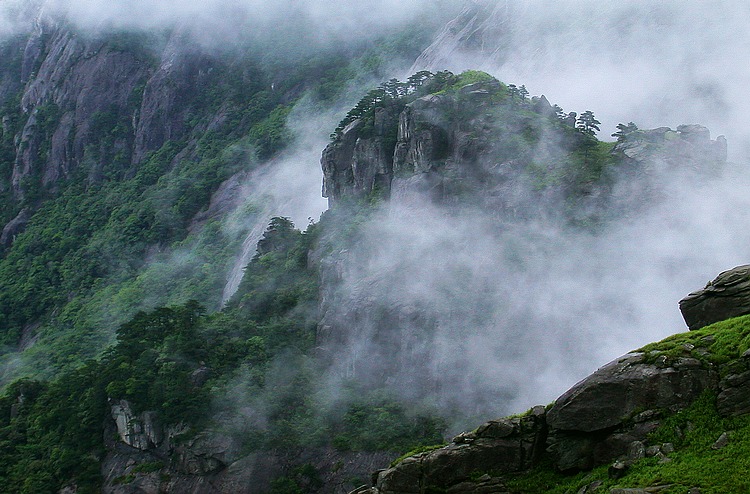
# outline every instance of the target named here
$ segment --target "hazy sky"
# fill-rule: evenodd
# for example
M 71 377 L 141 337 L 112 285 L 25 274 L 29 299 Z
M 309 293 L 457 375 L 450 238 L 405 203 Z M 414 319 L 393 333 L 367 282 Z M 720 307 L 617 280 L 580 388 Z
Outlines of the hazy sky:
M 155 29 L 177 25 L 188 28 L 208 42 L 228 43 L 247 38 L 288 35 L 289 40 L 302 39 L 306 42 L 349 42 L 363 39 L 419 18 L 424 19 L 435 16 L 447 16 L 461 4 L 453 0 L 355 0 L 330 2 L 322 0 L 278 0 L 270 2 L 263 0 L 69 0 L 3 0 L 0 10 L 0 33 L 10 29 L 19 6 L 35 2 L 42 3 L 44 12 L 63 16 L 81 27 L 93 29 L 122 28 Z
M 644 127 L 699 122 L 710 127 L 714 135 L 725 134 L 730 138 L 734 158 L 750 156 L 750 132 L 743 131 L 745 117 L 750 111 L 744 89 L 750 86 L 750 66 L 741 60 L 750 50 L 750 33 L 745 24 L 750 15 L 750 4 L 739 0 L 702 2 L 633 0 L 626 2 L 603 2 L 595 0 L 572 0 L 558 3 L 542 0 L 482 1 L 495 11 L 486 23 L 477 25 L 469 49 L 457 49 L 449 43 L 441 45 L 443 56 L 434 68 L 458 70 L 482 67 L 507 82 L 526 85 L 532 94 L 544 94 L 568 111 L 592 110 L 603 123 L 602 136 L 608 136 L 619 122 L 634 121 Z M 455 0 L 358 0 L 331 2 L 320 0 L 283 0 L 272 2 L 257 0 L 153 0 L 44 0 L 45 11 L 62 13 L 79 25 L 91 28 L 118 27 L 157 28 L 178 23 L 188 26 L 207 40 L 226 42 L 269 33 L 312 42 L 347 42 L 364 39 L 409 22 L 423 23 L 428 16 L 449 17 L 471 1 Z M 30 0 L 4 0 L 0 6 L 0 32 L 9 30 L 13 12 Z M 407 68 L 396 76 L 408 75 Z

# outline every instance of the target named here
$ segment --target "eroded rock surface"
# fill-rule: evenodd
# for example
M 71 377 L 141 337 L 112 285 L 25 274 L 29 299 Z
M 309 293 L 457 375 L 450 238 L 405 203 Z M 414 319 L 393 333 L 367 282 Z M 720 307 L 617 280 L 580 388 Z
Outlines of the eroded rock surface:
M 377 492 L 384 494 L 421 493 L 432 487 L 448 488 L 450 492 L 489 492 L 482 489 L 491 487 L 495 489 L 499 486 L 488 477 L 478 482 L 471 482 L 472 474 L 480 472 L 508 473 L 522 471 L 534 465 L 543 452 L 547 433 L 544 407 L 537 407 L 524 416 L 487 422 L 473 432 L 460 435 L 448 446 L 407 458 L 392 468 L 379 472 L 376 479 Z
M 750 314 L 750 265 L 743 265 L 720 273 L 715 279 L 711 281 L 702 289 L 691 293 L 678 303 L 684 319 L 690 330 L 696 330 L 713 323 L 746 314 Z

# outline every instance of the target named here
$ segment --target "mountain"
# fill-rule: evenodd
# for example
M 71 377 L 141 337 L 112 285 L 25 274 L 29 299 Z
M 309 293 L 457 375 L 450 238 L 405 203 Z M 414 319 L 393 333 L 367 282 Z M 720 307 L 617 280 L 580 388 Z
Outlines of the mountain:
M 188 22 L 160 29 L 87 27 L 30 6 L 25 27 L 0 36 L 0 224 L 0 328 L 4 393 L 0 400 L 0 490 L 7 492 L 274 492 L 351 492 L 396 457 L 415 448 L 428 450 L 467 428 L 449 446 L 398 462 L 375 476 L 373 489 L 383 492 L 544 492 L 553 483 L 594 492 L 593 482 L 616 484 L 602 472 L 614 461 L 621 461 L 614 475 L 639 488 L 656 484 L 655 458 L 709 460 L 693 447 L 720 428 L 741 437 L 744 411 L 744 318 L 657 343 L 599 370 L 554 402 L 517 417 L 492 419 L 553 397 L 634 341 L 679 330 L 659 307 L 659 287 L 683 294 L 683 281 L 701 277 L 681 249 L 704 218 L 692 205 L 736 204 L 726 181 L 741 191 L 734 164 L 727 161 L 727 140 L 696 124 L 646 129 L 622 122 L 609 142 L 597 138 L 603 126 L 592 111 L 569 112 L 520 86 L 474 69 L 455 74 L 439 67 L 447 53 L 487 48 L 498 61 L 505 53 L 497 29 L 508 9 L 471 5 L 452 21 L 450 9 L 343 42 L 314 42 L 328 34 L 300 35 L 310 46 L 288 47 L 294 14 L 267 31 L 216 44 Z M 711 473 L 690 477 L 680 487 L 721 487 Z M 745 312 L 700 309 L 713 322 Z M 403 66 L 433 65 L 395 79 Z M 672 435 L 671 423 L 679 424 L 682 437 Z M 638 477 L 644 464 L 653 477 Z M 663 472 L 669 483 L 680 473 Z

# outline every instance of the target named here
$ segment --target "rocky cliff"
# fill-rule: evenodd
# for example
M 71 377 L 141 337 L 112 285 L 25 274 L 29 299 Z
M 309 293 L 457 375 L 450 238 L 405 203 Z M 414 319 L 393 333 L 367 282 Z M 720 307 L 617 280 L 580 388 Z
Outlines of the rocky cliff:
M 709 282 L 703 289 L 693 292 L 680 301 L 679 306 L 688 328 L 692 330 L 696 330 L 716 322 L 750 313 L 750 266 L 743 265 L 721 273 L 713 280 Z
M 30 216 L 43 200 L 58 191 L 61 183 L 72 180 L 94 183 L 133 177 L 149 154 L 169 142 L 178 143 L 183 151 L 181 158 L 196 158 L 195 144 L 205 132 L 226 132 L 226 126 L 241 99 L 263 88 L 263 74 L 240 54 L 204 50 L 188 35 L 175 30 L 162 36 L 135 32 L 123 32 L 113 35 L 78 30 L 60 21 L 39 15 L 31 32 L 5 41 L 1 47 L 8 56 L 1 62 L 0 106 L 4 152 L 11 165 L 0 181 L 0 189 L 7 192 L 8 210 L 15 214 L 3 222 L 2 246 L 7 246 L 24 227 Z

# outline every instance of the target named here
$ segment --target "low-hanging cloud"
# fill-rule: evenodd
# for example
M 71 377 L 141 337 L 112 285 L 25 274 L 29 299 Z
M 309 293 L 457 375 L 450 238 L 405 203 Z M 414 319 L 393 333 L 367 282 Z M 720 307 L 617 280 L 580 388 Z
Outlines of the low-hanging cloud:
M 599 235 L 570 231 L 548 220 L 502 226 L 484 212 L 475 210 L 452 214 L 417 196 L 407 203 L 391 202 L 365 226 L 361 250 L 352 251 L 341 283 L 351 298 L 365 297 L 413 314 L 427 309 L 435 332 L 427 339 L 393 339 L 391 348 L 406 348 L 429 359 L 422 375 L 390 382 L 405 399 L 420 393 L 416 386 L 432 387 L 437 405 L 471 416 L 488 418 L 552 400 L 568 386 L 608 360 L 651 341 L 685 329 L 676 302 L 723 270 L 750 260 L 750 182 L 745 169 L 737 165 L 720 180 L 696 181 L 684 176 L 663 176 L 664 199 L 632 216 L 610 224 Z M 745 123 L 750 107 L 745 94 L 750 82 L 750 68 L 740 57 L 750 49 L 750 32 L 745 26 L 750 6 L 737 0 L 706 3 L 637 1 L 614 3 L 585 0 L 552 3 L 539 0 L 511 1 L 485 2 L 493 11 L 490 31 L 475 31 L 472 44 L 460 44 L 447 33 L 433 48 L 432 58 L 418 61 L 412 70 L 483 68 L 508 83 L 525 84 L 533 94 L 542 94 L 569 111 L 593 110 L 603 123 L 602 134 L 609 135 L 618 122 L 634 121 L 642 128 L 698 122 L 729 138 L 731 157 L 744 160 L 750 149 L 750 134 Z M 265 2 L 257 0 L 153 1 L 47 0 L 44 11 L 61 14 L 82 28 L 157 29 L 183 25 L 214 43 L 264 36 L 271 32 L 300 44 L 349 43 L 405 25 L 425 15 L 448 15 L 465 3 L 460 1 L 395 0 L 328 2 L 320 0 Z M 325 209 L 320 196 L 319 155 L 337 119 L 298 109 L 291 117 L 300 137 L 296 145 L 252 176 L 244 192 L 248 203 L 267 204 L 260 215 L 256 209 L 251 218 L 264 226 L 269 216 L 291 216 L 299 227 Z M 331 383 L 336 385 L 387 354 L 373 348 L 377 320 L 365 320 L 352 327 L 351 338 L 339 350 Z M 0 36 L 19 29 L 21 2 L 7 0 L 0 7 Z M 225 296 L 233 291 L 238 273 L 255 250 L 252 238 L 232 271 Z
M 707 180 L 690 172 L 662 171 L 653 179 L 659 183 L 661 197 L 648 207 L 620 217 L 595 233 L 572 229 L 552 219 L 512 222 L 499 221 L 491 211 L 474 210 L 450 211 L 415 194 L 386 205 L 363 226 L 361 242 L 344 259 L 340 305 L 346 325 L 345 345 L 337 348 L 331 381 L 334 388 L 353 378 L 366 386 L 383 386 L 407 400 L 424 399 L 455 420 L 454 428 L 467 427 L 478 421 L 548 403 L 568 387 L 609 360 L 652 341 L 686 329 L 677 306 L 678 300 L 726 268 L 748 262 L 750 253 L 750 203 L 750 179 L 742 169 L 730 168 L 723 180 Z
M 750 67 L 740 62 L 741 55 L 750 49 L 750 32 L 746 27 L 750 4 L 735 0 L 712 2 L 681 2 L 673 0 L 655 3 L 642 0 L 627 2 L 598 2 L 594 0 L 578 0 L 567 2 L 546 2 L 539 0 L 516 1 L 483 1 L 492 14 L 484 21 L 480 18 L 468 32 L 446 31 L 411 70 L 423 68 L 461 70 L 481 67 L 507 83 L 525 84 L 532 94 L 542 94 L 569 111 L 593 110 L 602 123 L 602 135 L 608 136 L 619 122 L 634 121 L 642 127 L 675 126 L 684 123 L 702 123 L 718 134 L 725 134 L 733 144 L 732 152 L 735 159 L 750 156 L 750 135 L 744 122 L 750 109 L 745 93 L 750 81 Z
M 313 108 L 308 100 L 304 99 L 297 104 L 289 115 L 288 124 L 293 137 L 291 146 L 274 159 L 262 165 L 244 178 L 236 194 L 241 203 L 225 223 L 225 229 L 245 228 L 250 220 L 253 225 L 243 243 L 241 250 L 237 255 L 232 270 L 228 273 L 222 299 L 225 304 L 238 288 L 245 268 L 256 253 L 256 246 L 266 229 L 271 218 L 275 216 L 289 217 L 303 231 L 309 222 L 318 220 L 321 214 L 327 207 L 327 201 L 321 196 L 322 178 L 318 162 L 320 151 L 329 140 L 328 129 L 334 126 L 337 116 L 332 112 Z
M 199 2 L 188 0 L 157 0 L 146 2 L 139 0 L 35 0 L 41 13 L 57 18 L 64 18 L 80 28 L 96 30 L 121 29 L 154 30 L 177 27 L 191 31 L 198 38 L 209 43 L 227 44 L 252 40 L 266 42 L 270 39 L 280 44 L 295 44 L 308 49 L 335 43 L 348 43 L 367 40 L 420 18 L 424 20 L 447 16 L 461 3 L 455 0 L 408 0 L 404 1 L 390 0 L 334 2 L 319 0 L 283 0 L 272 2 L 257 0 L 206 0 Z M 6 0 L 7 4 L 0 6 L 0 34 L 9 32 L 19 20 L 17 13 L 23 2 Z

